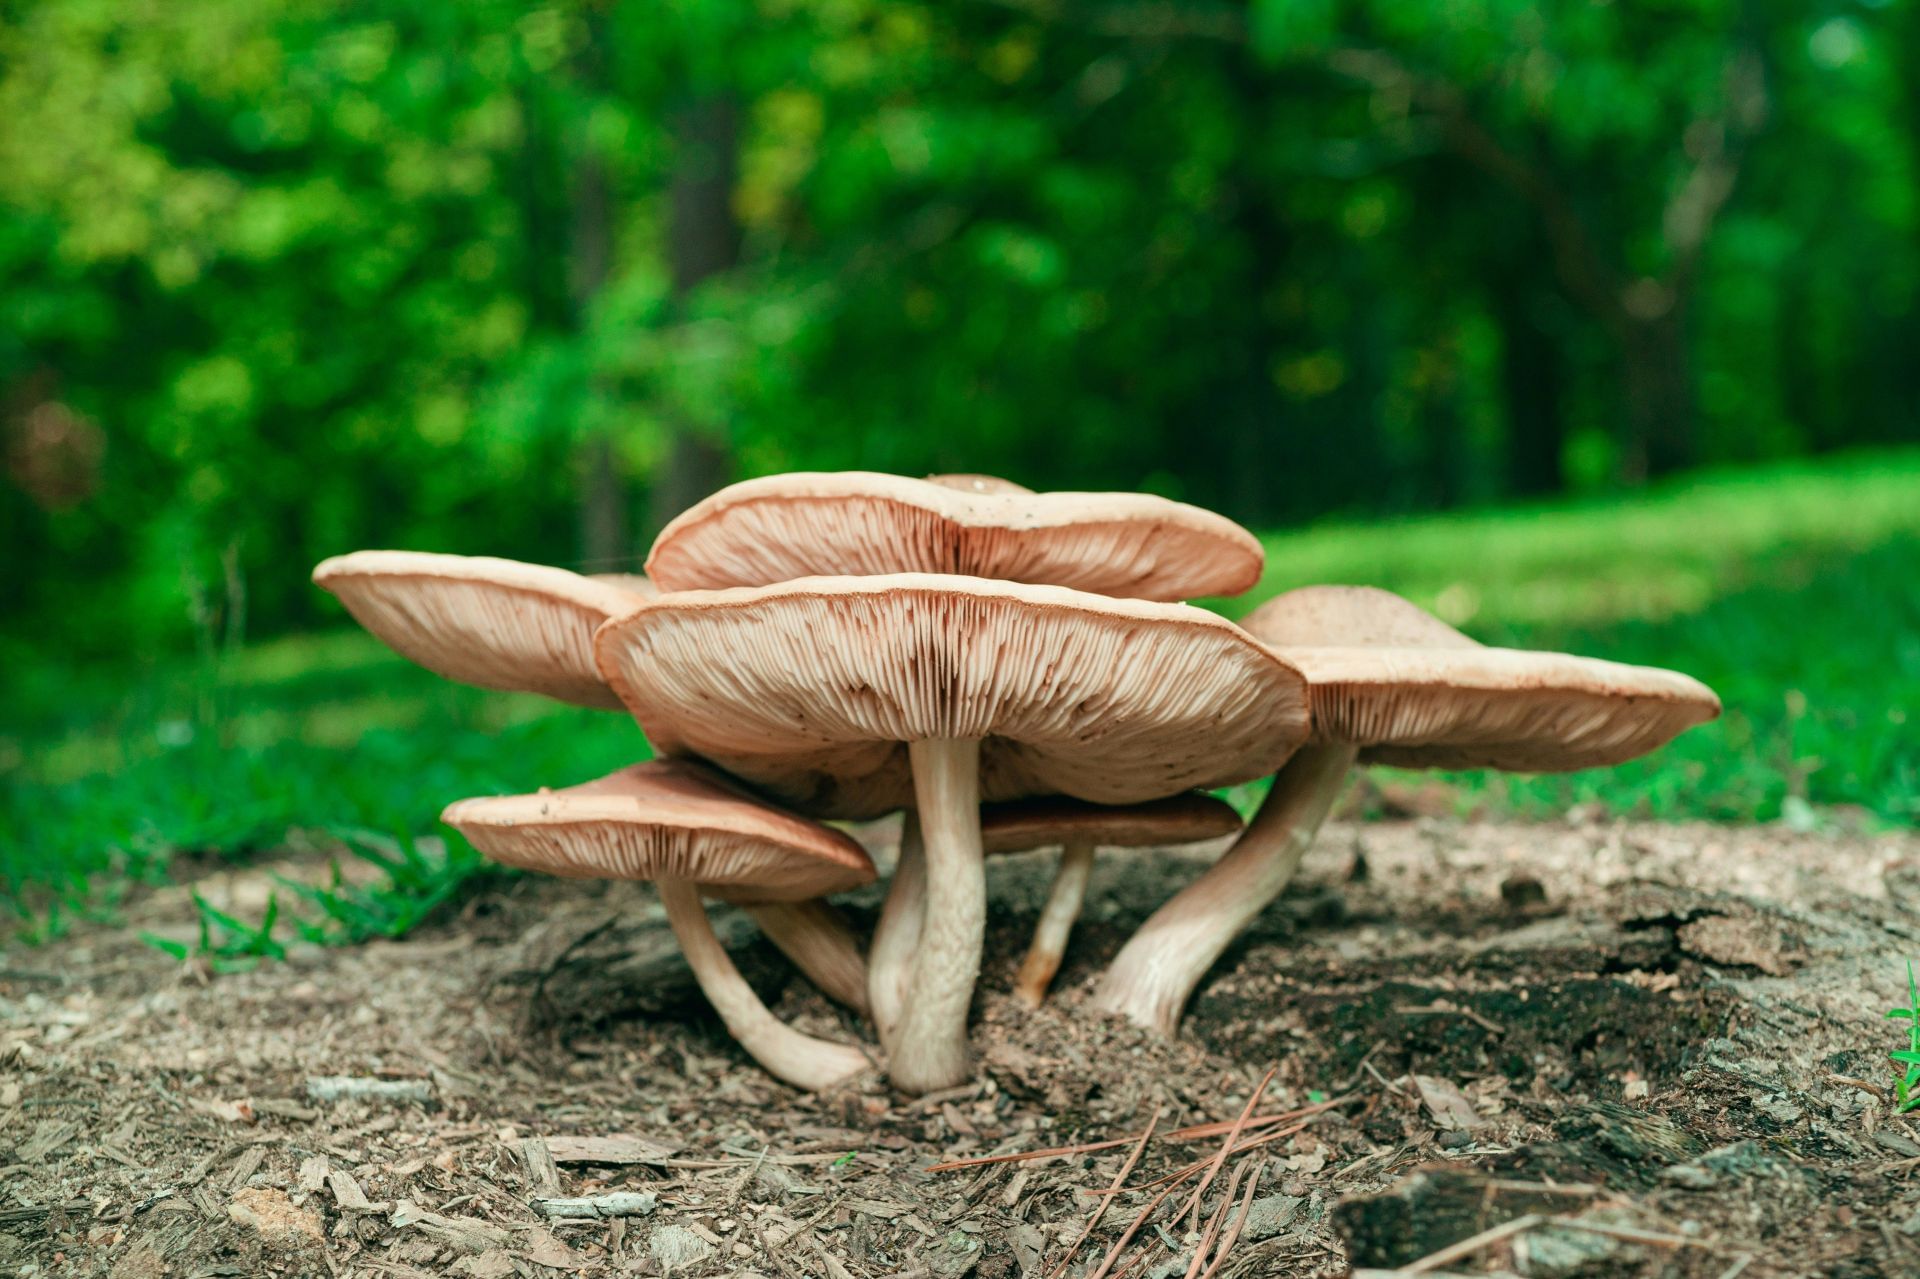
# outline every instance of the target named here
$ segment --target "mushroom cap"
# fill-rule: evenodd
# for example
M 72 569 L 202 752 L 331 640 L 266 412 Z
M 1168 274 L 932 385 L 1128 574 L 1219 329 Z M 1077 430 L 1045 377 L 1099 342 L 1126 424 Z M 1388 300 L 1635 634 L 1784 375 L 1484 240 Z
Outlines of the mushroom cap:
M 598 671 L 592 655 L 592 632 L 609 617 L 629 611 L 646 597 L 627 586 L 583 577 L 565 570 L 503 559 L 401 551 L 361 551 L 324 560 L 313 572 L 313 581 L 338 597 L 358 622 L 394 650 L 446 678 L 491 689 L 537 693 L 582 706 L 616 709 L 621 705 Z
M 1214 614 L 1183 605 L 1114 599 L 1061 588 L 949 575 L 808 578 L 764 587 L 670 594 L 602 627 L 595 643 L 601 668 L 661 753 L 700 755 L 806 813 L 841 818 L 870 817 L 914 802 L 907 742 L 940 739 L 981 739 L 981 795 L 988 801 L 1061 793 L 1101 803 L 1130 803 L 1270 774 L 1307 738 L 1305 683 L 1284 661 Z
M 531 794 L 466 799 L 450 805 L 441 816 L 486 855 L 504 864 L 566 877 L 648 880 L 666 878 L 690 881 L 726 900 L 747 903 L 798 901 L 842 891 L 873 881 L 876 871 L 866 852 L 846 834 L 757 800 L 713 770 L 685 761 L 648 761 L 581 785 Z
M 964 575 L 1060 586 L 1120 597 L 1163 600 L 1241 593 L 1259 580 L 1265 552 L 1251 533 L 1216 513 L 1155 496 L 1117 493 L 1029 493 L 991 477 L 941 477 L 925 480 L 869 472 L 791 473 L 737 483 L 709 497 L 668 523 L 652 548 L 646 571 L 667 591 L 765 585 L 813 575 L 868 575 L 919 572 Z
M 645 599 L 657 597 L 660 593 L 659 589 L 645 574 L 625 572 L 605 572 L 586 575 L 589 579 L 627 592 L 632 595 Z
M 1172 847 L 1218 838 L 1241 830 L 1243 822 L 1235 809 L 1227 802 L 1202 792 L 1191 792 L 1140 804 L 1120 806 L 1098 805 L 1061 797 L 1048 797 L 991 805 L 982 809 L 981 830 L 984 849 L 988 854 L 1021 852 L 1071 841 L 1103 847 Z
M 1718 717 L 1721 703 L 1710 689 L 1683 673 L 1563 654 L 1482 646 L 1402 598 L 1368 587 L 1310 587 L 1280 595 L 1245 617 L 1242 626 L 1304 672 L 1311 687 L 1315 741 L 1356 745 L 1363 761 L 1402 767 L 1557 772 L 1618 764 L 1658 748 L 1687 728 Z
M 991 475 L 976 473 L 934 473 L 925 477 L 929 483 L 965 492 L 1009 494 L 1033 494 L 1032 490 L 1013 481 Z

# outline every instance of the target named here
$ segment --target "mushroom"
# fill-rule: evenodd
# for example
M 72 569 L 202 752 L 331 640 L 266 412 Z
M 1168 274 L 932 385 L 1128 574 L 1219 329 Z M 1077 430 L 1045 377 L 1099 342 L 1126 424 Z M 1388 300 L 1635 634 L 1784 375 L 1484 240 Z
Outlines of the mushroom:
M 1040 1006 L 1060 965 L 1069 935 L 1078 918 L 1097 847 L 1146 848 L 1174 847 L 1218 838 L 1240 831 L 1243 822 L 1230 803 L 1196 791 L 1134 806 L 1102 806 L 1061 798 L 1044 798 L 991 806 L 981 813 L 981 831 L 986 854 L 1015 853 L 1058 844 L 1062 855 L 1014 987 L 1015 995 L 1030 1008 Z
M 655 593 L 638 575 L 614 575 L 614 580 L 597 580 L 560 569 L 503 559 L 417 552 L 372 550 L 332 557 L 314 568 L 313 581 L 338 597 L 357 621 L 395 651 L 446 678 L 491 689 L 538 693 L 572 704 L 611 710 L 621 706 L 593 662 L 591 642 L 594 629 L 609 617 L 625 613 Z
M 1286 663 L 1218 616 L 1182 605 L 1113 599 L 1061 588 L 957 576 L 897 574 L 803 579 L 762 587 L 670 593 L 599 629 L 595 646 L 602 671 L 663 754 L 702 756 L 781 800 L 817 816 L 859 819 L 912 805 L 924 842 L 927 903 L 904 1012 L 889 1050 L 894 1081 L 916 1092 L 957 1084 L 968 1075 L 966 1020 L 980 958 L 985 913 L 979 802 L 1058 792 L 1101 803 L 1135 802 L 1260 775 L 1278 766 L 1307 736 L 1304 684 Z
M 506 864 L 564 876 L 653 880 L 695 979 L 737 1042 L 775 1076 L 806 1089 L 823 1089 L 871 1068 L 868 1056 L 856 1047 L 807 1036 L 775 1018 L 739 973 L 715 936 L 699 896 L 704 893 L 752 907 L 806 902 L 868 882 L 874 877 L 873 864 L 857 843 L 838 831 L 753 800 L 710 770 L 688 763 L 655 761 L 637 765 L 584 785 L 533 794 L 467 799 L 449 806 L 441 816 L 481 851 Z
M 1197 791 L 1145 803 L 1122 806 L 1096 805 L 1057 796 L 989 805 L 981 813 L 981 833 L 984 854 L 1018 853 L 1058 845 L 1063 851 L 1032 941 L 1016 978 L 1015 995 L 1029 1007 L 1039 1007 L 1061 962 L 1068 937 L 1079 915 L 1097 847 L 1172 847 L 1225 836 L 1241 829 L 1241 820 L 1230 804 Z M 917 824 L 910 812 L 901 833 L 899 862 L 869 950 L 873 1017 L 884 1042 L 891 1038 L 905 997 L 911 957 L 918 939 L 924 900 L 924 872 Z
M 861 575 L 915 572 L 947 573 L 1062 586 L 1108 595 L 1165 601 L 1240 593 L 1257 581 L 1263 564 L 1263 547 L 1248 531 L 1217 514 L 1155 496 L 1118 493 L 1030 493 L 994 477 L 942 476 L 924 480 L 868 472 L 786 474 L 737 483 L 710 496 L 671 521 L 656 539 L 646 569 L 668 591 L 766 585 L 811 575 Z
M 1169 1034 L 1193 988 L 1234 937 L 1283 891 L 1356 761 L 1394 766 L 1556 772 L 1618 764 L 1658 748 L 1687 728 L 1717 717 L 1721 705 L 1710 689 L 1682 673 L 1561 654 L 1485 647 L 1390 592 L 1365 587 L 1307 587 L 1276 597 L 1244 619 L 1244 628 L 1305 674 L 1311 684 L 1313 740 L 1284 766 L 1248 829 L 1226 855 L 1152 915 L 1114 958 L 1095 995 L 1096 1006 Z

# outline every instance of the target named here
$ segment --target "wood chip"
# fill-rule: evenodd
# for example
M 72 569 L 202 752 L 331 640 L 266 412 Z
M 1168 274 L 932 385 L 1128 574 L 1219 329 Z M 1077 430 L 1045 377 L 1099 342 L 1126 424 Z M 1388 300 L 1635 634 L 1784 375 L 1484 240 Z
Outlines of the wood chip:
M 230 1192 L 238 1190 L 243 1187 L 259 1168 L 265 1157 L 266 1151 L 263 1145 L 253 1145 L 244 1150 L 225 1180 L 225 1188 Z
M 504 1247 L 511 1242 L 511 1235 L 505 1230 L 474 1218 L 453 1218 L 421 1209 L 410 1201 L 402 1199 L 389 1219 L 391 1225 L 400 1228 L 414 1228 L 470 1253 L 482 1253 L 490 1249 Z
M 63 1120 L 46 1120 L 39 1124 L 30 1138 L 19 1146 L 16 1152 L 17 1162 L 24 1164 L 36 1164 L 44 1160 L 49 1154 L 63 1146 L 79 1132 L 78 1122 Z
M 333 1169 L 325 1174 L 326 1184 L 337 1206 L 343 1211 L 370 1211 L 372 1207 L 358 1183 L 348 1172 L 342 1169 Z
M 536 1213 L 551 1220 L 572 1219 L 600 1219 L 651 1215 L 657 1207 L 657 1197 L 649 1192 L 612 1192 L 595 1196 L 576 1198 L 545 1197 L 532 1199 L 531 1206 Z
M 251 1103 L 244 1099 L 236 1101 L 190 1099 L 189 1104 L 192 1109 L 229 1123 L 252 1124 L 258 1119 Z
M 297 1186 L 303 1192 L 308 1194 L 317 1193 L 326 1183 L 329 1167 L 329 1159 L 324 1155 L 313 1155 L 304 1160 L 300 1166 L 297 1176 Z
M 561 1186 L 555 1160 L 546 1141 L 537 1136 L 520 1139 L 519 1152 L 528 1169 L 529 1181 L 536 1195 L 552 1198 L 559 1195 Z
M 551 1160 L 557 1163 L 588 1163 L 618 1165 L 648 1164 L 661 1165 L 673 1156 L 680 1148 L 634 1135 L 615 1134 L 603 1136 L 553 1136 L 545 1139 Z
M 308 1078 L 305 1091 L 310 1099 L 326 1103 L 348 1100 L 363 1100 L 393 1102 L 415 1101 L 420 1102 L 431 1100 L 432 1082 L 424 1079 L 386 1079 L 363 1077 L 330 1076 Z

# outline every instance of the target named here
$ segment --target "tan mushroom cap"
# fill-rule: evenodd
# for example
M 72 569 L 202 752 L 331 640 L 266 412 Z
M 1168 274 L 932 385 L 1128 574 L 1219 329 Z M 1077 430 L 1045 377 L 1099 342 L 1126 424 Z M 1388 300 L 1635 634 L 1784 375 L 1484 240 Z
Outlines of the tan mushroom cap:
M 940 486 L 973 493 L 1032 494 L 1033 490 L 1017 483 L 1000 477 L 976 473 L 936 473 L 926 476 L 927 481 Z
M 1681 673 L 1570 655 L 1482 646 L 1397 595 L 1365 587 L 1310 587 L 1280 595 L 1247 616 L 1241 625 L 1303 671 L 1311 686 L 1315 741 L 1359 745 L 1361 761 L 1402 767 L 1557 772 L 1617 764 L 1655 750 L 1686 729 L 1719 716 L 1720 701 L 1708 687 Z
M 313 581 L 337 596 L 356 620 L 395 651 L 446 678 L 491 689 L 538 693 L 581 706 L 618 709 L 620 703 L 599 673 L 592 656 L 592 633 L 608 617 L 628 612 L 647 596 L 627 586 L 591 579 L 560 569 L 503 559 L 401 551 L 361 551 L 324 560 L 313 572 Z
M 624 572 L 603 572 L 586 575 L 590 580 L 607 585 L 644 599 L 656 598 L 660 593 L 659 589 L 645 574 Z
M 804 579 L 765 587 L 671 594 L 601 628 L 596 645 L 601 668 L 662 754 L 697 754 L 807 813 L 842 818 L 871 817 L 914 801 L 906 742 L 979 738 L 981 794 L 988 801 L 1061 793 L 1101 803 L 1131 803 L 1270 774 L 1306 739 L 1305 683 L 1291 667 L 1217 615 L 1183 605 L 1114 599 L 1061 588 L 957 576 L 904 574 Z
M 489 857 L 508 865 L 569 877 L 647 880 L 666 878 L 692 882 L 731 902 L 752 903 L 799 901 L 846 890 L 873 881 L 876 871 L 865 850 L 843 833 L 758 801 L 711 770 L 685 761 L 648 761 L 582 785 L 532 794 L 466 799 L 449 806 L 441 817 Z
M 1259 541 L 1239 525 L 1209 511 L 1154 496 L 1118 493 L 1028 493 L 990 477 L 947 477 L 925 480 L 868 472 L 789 473 L 735 484 L 700 502 L 669 523 L 654 544 L 646 570 L 666 591 L 765 585 L 815 575 L 870 575 L 921 572 L 962 575 L 1059 586 L 1119 597 L 1167 600 L 1240 593 L 1258 581 L 1265 555 Z
M 1091 804 L 1062 797 L 1047 797 L 986 806 L 981 813 L 981 831 L 984 849 L 989 854 L 1021 852 L 1067 842 L 1122 848 L 1175 847 L 1229 835 L 1242 829 L 1241 817 L 1229 803 L 1199 791 L 1140 804 L 1117 806 Z

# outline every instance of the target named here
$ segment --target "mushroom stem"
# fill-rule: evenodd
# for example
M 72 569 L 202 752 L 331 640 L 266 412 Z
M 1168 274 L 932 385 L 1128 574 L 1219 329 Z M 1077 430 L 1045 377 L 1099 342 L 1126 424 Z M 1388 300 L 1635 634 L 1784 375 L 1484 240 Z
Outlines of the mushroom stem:
M 1191 992 L 1231 942 L 1287 885 L 1336 798 L 1358 752 L 1348 745 L 1316 745 L 1303 748 L 1281 769 L 1253 822 L 1221 859 L 1149 917 L 1116 955 L 1095 993 L 1094 1006 L 1164 1034 L 1172 1034 Z
M 1060 966 L 1067 941 L 1081 909 L 1095 854 L 1094 844 L 1086 841 L 1070 841 L 1063 846 L 1060 860 L 1031 942 L 1018 972 L 1014 988 L 1015 996 L 1029 1008 L 1037 1008 L 1043 1003 L 1049 987 Z
M 867 965 L 860 953 L 858 942 L 840 914 L 822 899 L 795 902 L 750 904 L 743 907 L 763 932 L 823 994 L 863 1015 L 868 1012 Z
M 698 984 L 733 1036 L 749 1054 L 773 1075 L 804 1089 L 815 1090 L 829 1087 L 871 1068 L 871 1060 L 857 1048 L 808 1036 L 777 1020 L 743 978 L 716 937 L 695 885 L 683 880 L 661 879 L 656 884 L 668 919 Z
M 891 1050 L 912 972 L 913 956 L 918 944 L 924 915 L 926 878 L 923 843 L 917 813 L 910 808 L 904 815 L 896 866 L 869 946 L 868 996 L 873 1018 L 883 1046 Z
M 981 959 L 985 917 L 985 884 L 979 820 L 978 739 L 933 739 L 909 743 L 924 851 L 926 884 L 923 920 L 907 995 L 890 1053 L 892 1081 L 909 1092 L 922 1092 L 959 1085 L 970 1073 L 967 1020 Z

